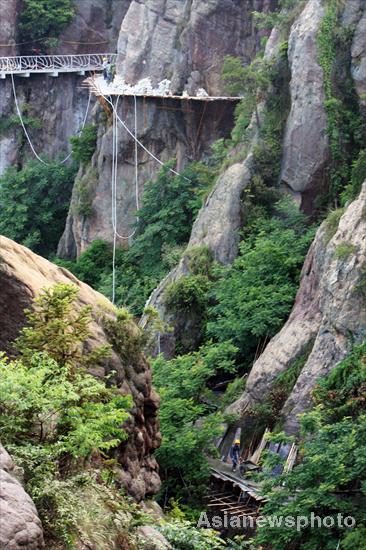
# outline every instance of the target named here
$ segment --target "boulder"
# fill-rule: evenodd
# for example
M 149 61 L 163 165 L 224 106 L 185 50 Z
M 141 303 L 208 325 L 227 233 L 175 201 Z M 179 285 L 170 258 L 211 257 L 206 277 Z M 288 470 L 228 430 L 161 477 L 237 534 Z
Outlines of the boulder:
M 14 475 L 15 466 L 11 458 L 0 443 L 0 522 L 1 526 L 0 533 L 0 548 L 6 550 L 39 550 L 44 548 L 43 531 L 41 523 L 35 505 L 20 483 Z

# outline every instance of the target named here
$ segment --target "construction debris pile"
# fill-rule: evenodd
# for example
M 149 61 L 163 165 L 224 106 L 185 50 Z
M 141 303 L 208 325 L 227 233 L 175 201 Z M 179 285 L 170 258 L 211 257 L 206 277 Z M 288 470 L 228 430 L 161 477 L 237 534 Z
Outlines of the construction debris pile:
M 173 95 L 171 88 L 171 81 L 167 79 L 164 79 L 155 86 L 152 83 L 149 77 L 141 80 L 134 85 L 127 84 L 122 76 L 116 75 L 111 83 L 109 83 L 101 76 L 96 77 L 94 80 L 95 85 L 103 95 L 138 95 L 158 97 L 172 97 Z M 196 98 L 202 98 L 209 97 L 208 93 L 203 88 L 199 88 L 196 93 Z M 182 96 L 183 98 L 189 96 L 188 91 L 183 91 Z

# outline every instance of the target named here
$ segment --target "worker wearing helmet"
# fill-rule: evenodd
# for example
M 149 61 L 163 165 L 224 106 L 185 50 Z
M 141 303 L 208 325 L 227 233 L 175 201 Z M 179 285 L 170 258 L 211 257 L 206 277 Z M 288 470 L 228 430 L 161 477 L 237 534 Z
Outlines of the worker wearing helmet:
M 237 465 L 239 461 L 240 453 L 240 440 L 236 439 L 233 444 L 230 450 L 230 457 L 232 461 L 232 471 L 235 472 L 236 470 Z

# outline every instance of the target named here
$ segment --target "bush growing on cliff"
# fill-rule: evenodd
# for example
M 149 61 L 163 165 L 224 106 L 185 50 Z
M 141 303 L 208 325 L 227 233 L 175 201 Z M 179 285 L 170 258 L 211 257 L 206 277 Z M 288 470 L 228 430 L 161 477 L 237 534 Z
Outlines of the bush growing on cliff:
M 46 45 L 54 45 L 57 38 L 73 17 L 75 13 L 74 3 L 73 0 L 23 0 L 22 7 L 20 14 L 19 27 L 22 42 L 30 40 L 36 41 L 41 40 Z
M 290 201 L 284 200 L 277 204 L 277 215 L 272 218 L 264 217 L 251 226 L 251 234 L 240 244 L 240 254 L 230 267 L 217 268 L 218 281 L 213 286 L 212 291 L 214 303 L 209 309 L 207 328 L 208 336 L 218 341 L 232 340 L 238 347 L 247 361 L 251 359 L 260 342 L 264 343 L 279 330 L 291 309 L 298 286 L 299 276 L 306 252 L 314 234 L 313 229 L 306 229 L 306 219 Z
M 159 461 L 166 488 L 175 494 L 182 494 L 187 498 L 191 498 L 199 493 L 208 473 L 208 467 L 205 454 L 214 448 L 213 443 L 214 438 L 220 434 L 223 418 L 221 414 L 212 412 L 210 393 L 207 389 L 206 384 L 213 376 L 219 373 L 232 373 L 236 366 L 234 361 L 237 350 L 230 342 L 218 344 L 209 344 L 203 347 L 197 352 L 179 356 L 171 360 L 167 360 L 160 356 L 154 360 L 153 365 L 154 383 L 161 397 L 160 417 L 163 439 L 161 447 L 157 451 L 156 455 Z
M 97 141 L 97 126 L 94 124 L 90 124 L 85 126 L 79 136 L 74 136 L 70 138 L 70 142 L 72 146 L 72 154 L 74 159 L 79 162 L 85 164 L 89 162 L 95 150 L 96 145 Z
M 0 233 L 30 248 L 37 253 L 46 257 L 56 252 L 57 245 L 64 229 L 76 170 L 75 166 L 59 165 L 56 161 L 46 165 L 30 160 L 20 171 L 10 167 L 0 179 Z

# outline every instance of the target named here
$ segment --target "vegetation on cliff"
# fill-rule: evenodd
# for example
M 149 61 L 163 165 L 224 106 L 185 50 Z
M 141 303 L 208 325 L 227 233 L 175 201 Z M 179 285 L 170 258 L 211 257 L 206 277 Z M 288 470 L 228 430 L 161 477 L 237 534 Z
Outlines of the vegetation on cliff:
M 263 510 L 263 515 L 302 517 L 310 518 L 311 513 L 322 518 L 329 516 L 334 519 L 334 525 L 329 528 L 312 528 L 305 526 L 299 531 L 290 526 L 260 528 L 255 541 L 265 547 L 269 546 L 275 550 L 282 550 L 284 546 L 312 550 L 321 548 L 332 550 L 340 543 L 345 550 L 363 550 L 366 536 L 366 463 L 366 342 L 358 346 L 355 346 L 349 356 L 338 365 L 327 378 L 320 380 L 313 393 L 314 409 L 302 416 L 302 446 L 301 451 L 302 461 L 290 474 L 269 481 L 266 488 L 270 500 Z M 352 529 L 337 528 L 337 514 L 354 518 L 356 526 Z

